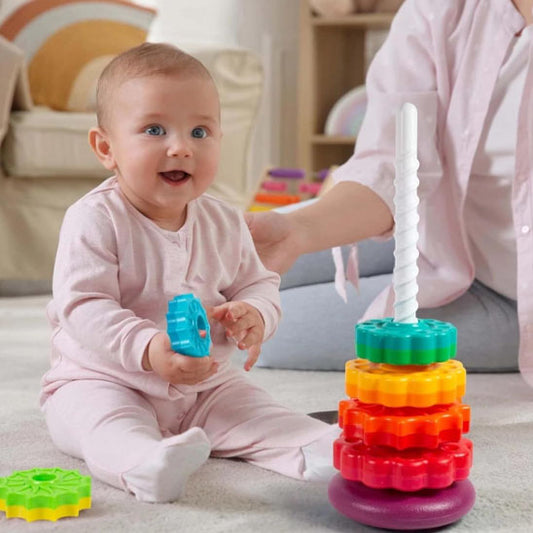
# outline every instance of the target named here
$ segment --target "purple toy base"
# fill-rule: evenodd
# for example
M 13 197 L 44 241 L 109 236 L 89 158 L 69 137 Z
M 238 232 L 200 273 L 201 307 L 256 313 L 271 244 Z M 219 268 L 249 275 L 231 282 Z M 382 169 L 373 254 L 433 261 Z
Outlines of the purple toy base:
M 398 530 L 411 530 L 435 528 L 455 522 L 470 511 L 475 501 L 475 489 L 469 480 L 458 481 L 444 489 L 427 489 L 415 492 L 403 492 L 391 489 L 373 489 L 358 482 L 345 480 L 341 475 L 337 473 L 330 482 L 328 491 L 329 499 L 334 508 L 342 514 L 360 523 L 379 528 Z

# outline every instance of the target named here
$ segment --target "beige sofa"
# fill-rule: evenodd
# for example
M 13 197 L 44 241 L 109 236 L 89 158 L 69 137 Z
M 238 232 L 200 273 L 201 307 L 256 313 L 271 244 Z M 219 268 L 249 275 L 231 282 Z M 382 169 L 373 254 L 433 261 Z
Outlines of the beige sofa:
M 12 44 L 0 37 L 0 144 L 0 284 L 8 280 L 47 280 L 51 278 L 59 228 L 66 208 L 74 201 L 109 175 L 92 153 L 87 142 L 87 131 L 95 122 L 95 114 L 61 112 L 32 106 L 23 53 Z M 263 88 L 263 73 L 260 60 L 251 52 L 244 49 L 195 46 L 186 50 L 201 60 L 212 73 L 220 93 L 224 136 L 221 163 L 217 179 L 209 192 L 241 208 L 246 206 L 252 193 L 247 167 L 250 140 Z

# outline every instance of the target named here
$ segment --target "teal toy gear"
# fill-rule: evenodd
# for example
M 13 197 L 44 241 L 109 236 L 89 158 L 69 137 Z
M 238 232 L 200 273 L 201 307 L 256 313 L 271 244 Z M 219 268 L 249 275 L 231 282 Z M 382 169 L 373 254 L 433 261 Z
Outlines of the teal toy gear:
M 201 357 L 208 356 L 211 342 L 210 333 L 210 327 L 205 310 L 202 305 L 199 299 L 195 297 L 193 293 L 187 293 L 173 298 L 168 304 L 168 311 L 166 315 L 167 321 L 167 332 L 171 341 L 171 346 L 173 350 L 181 354 L 196 357 Z M 200 337 L 199 330 L 203 330 L 207 333 L 204 338 Z
M 418 323 L 404 323 L 396 322 L 391 318 L 385 318 L 366 321 L 355 326 L 356 344 L 356 356 L 377 363 L 385 363 L 393 365 L 425 365 L 448 360 L 456 356 L 457 332 L 455 326 L 449 323 L 431 319 L 418 319 Z

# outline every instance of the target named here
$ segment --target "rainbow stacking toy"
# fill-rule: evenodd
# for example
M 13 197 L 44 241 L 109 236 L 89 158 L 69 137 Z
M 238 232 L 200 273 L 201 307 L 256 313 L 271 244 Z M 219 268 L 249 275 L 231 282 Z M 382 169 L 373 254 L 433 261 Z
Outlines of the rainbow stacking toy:
M 356 521 L 375 527 L 400 530 L 410 530 L 440 527 L 456 521 L 466 514 L 474 504 L 475 490 L 468 477 L 472 463 L 472 442 L 462 436 L 469 430 L 470 408 L 461 401 L 465 392 L 466 373 L 462 364 L 456 360 L 456 328 L 450 323 L 416 318 L 417 268 L 418 179 L 416 174 L 417 112 L 413 104 L 405 104 L 399 112 L 396 131 L 395 230 L 396 245 L 393 284 L 395 295 L 395 319 L 370 320 L 356 326 L 356 359 L 347 362 L 345 378 L 347 399 L 339 403 L 339 424 L 343 431 L 334 444 L 334 467 L 341 472 L 331 480 L 328 493 L 331 504 L 341 513 Z

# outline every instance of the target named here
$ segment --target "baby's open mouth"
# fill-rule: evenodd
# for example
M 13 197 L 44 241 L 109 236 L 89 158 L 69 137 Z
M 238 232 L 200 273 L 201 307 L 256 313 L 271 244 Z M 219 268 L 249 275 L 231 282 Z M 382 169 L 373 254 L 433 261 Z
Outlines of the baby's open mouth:
M 179 182 L 191 176 L 190 175 L 190 174 L 186 172 L 178 170 L 172 170 L 174 171 L 160 172 L 159 175 L 161 176 L 165 179 L 170 181 L 173 182 Z

